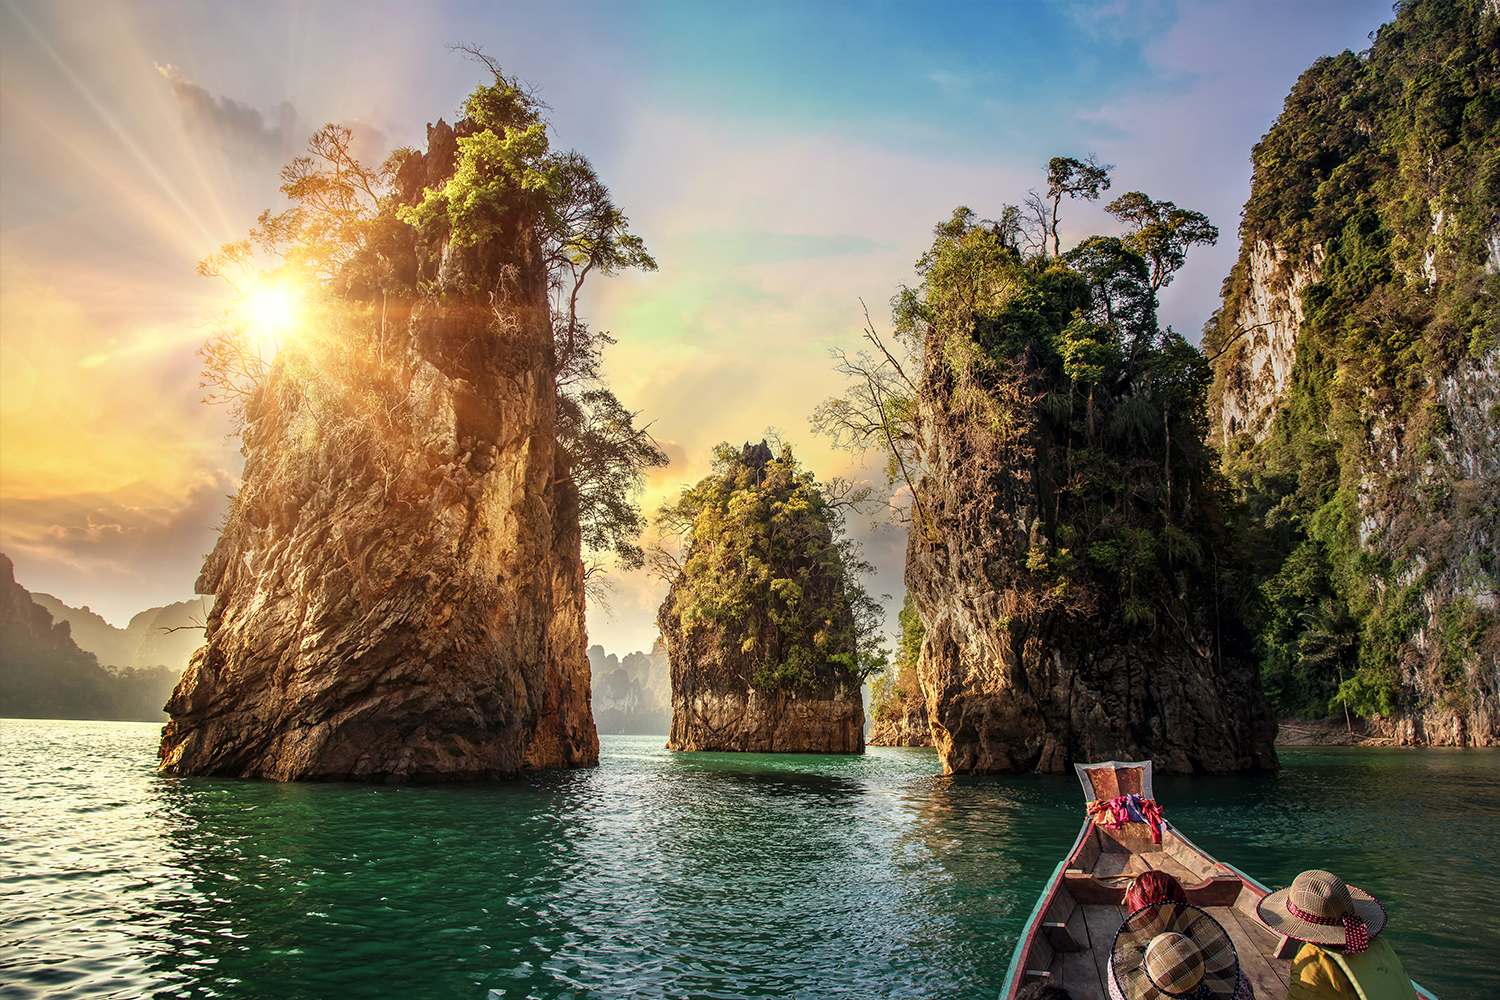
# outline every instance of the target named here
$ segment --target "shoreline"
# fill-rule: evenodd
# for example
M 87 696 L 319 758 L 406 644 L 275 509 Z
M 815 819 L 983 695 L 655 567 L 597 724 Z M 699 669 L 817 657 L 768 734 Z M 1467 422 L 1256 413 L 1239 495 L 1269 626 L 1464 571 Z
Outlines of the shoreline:
M 1278 719 L 1278 731 L 1274 746 L 1279 748 L 1330 747 L 1338 746 L 1367 747 L 1429 746 L 1437 745 L 1404 743 L 1394 737 L 1373 732 L 1365 720 L 1355 719 L 1350 722 L 1337 718 L 1311 720 L 1298 718 Z

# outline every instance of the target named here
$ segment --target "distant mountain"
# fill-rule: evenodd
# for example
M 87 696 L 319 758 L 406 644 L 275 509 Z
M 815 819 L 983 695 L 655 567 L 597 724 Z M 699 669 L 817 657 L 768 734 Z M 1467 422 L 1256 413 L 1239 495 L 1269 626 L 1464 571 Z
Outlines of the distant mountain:
M 73 639 L 82 650 L 94 653 L 101 665 L 142 668 L 165 666 L 179 673 L 185 668 L 190 657 L 203 644 L 204 632 L 198 626 L 204 623 L 214 600 L 208 597 L 148 609 L 135 615 L 124 630 L 111 625 L 88 607 L 72 608 L 50 594 L 37 593 L 31 595 L 33 601 L 51 613 L 54 620 L 69 622 Z
M 14 565 L 8 557 L 0 553 L 0 715 L 13 717 L 164 721 L 162 708 L 181 671 L 163 666 L 110 668 L 100 667 L 96 653 L 82 649 L 74 639 L 70 620 L 54 621 L 52 613 L 14 580 Z M 90 612 L 79 610 L 79 617 L 92 639 L 111 638 L 100 627 L 124 634 Z
M 650 654 L 638 651 L 627 654 L 623 659 L 596 644 L 587 650 L 592 673 L 592 707 L 599 734 L 669 734 L 672 714 L 670 668 L 664 645 L 658 638 Z

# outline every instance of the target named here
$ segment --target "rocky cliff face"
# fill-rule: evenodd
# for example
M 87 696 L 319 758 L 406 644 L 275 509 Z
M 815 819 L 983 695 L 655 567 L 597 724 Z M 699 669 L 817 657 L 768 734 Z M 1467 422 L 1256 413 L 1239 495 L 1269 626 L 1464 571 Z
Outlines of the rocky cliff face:
M 1298 80 L 1275 123 L 1253 152 L 1255 176 L 1243 216 L 1241 257 L 1225 286 L 1225 305 L 1205 333 L 1206 352 L 1222 351 L 1210 400 L 1228 471 L 1263 522 L 1276 564 L 1265 586 L 1270 616 L 1257 641 L 1268 686 L 1284 712 L 1343 714 L 1338 700 L 1370 719 L 1372 730 L 1407 743 L 1500 744 L 1500 538 L 1500 258 L 1500 177 L 1492 154 L 1500 135 L 1495 61 L 1500 25 L 1492 2 L 1398 4 L 1396 22 L 1381 28 L 1369 53 L 1321 59 Z
M 1483 358 L 1461 362 L 1454 370 L 1431 381 L 1429 407 L 1442 423 L 1425 433 L 1418 423 L 1378 417 L 1371 421 L 1365 490 L 1361 491 L 1359 541 L 1365 552 L 1390 561 L 1394 570 L 1386 590 L 1409 606 L 1408 630 L 1393 637 L 1401 650 L 1397 678 L 1407 704 L 1371 718 L 1372 730 L 1403 745 L 1500 746 L 1500 608 L 1496 604 L 1500 577 L 1500 350 L 1492 350 Z
M 1210 588 L 1179 574 L 1171 592 L 1154 594 L 1161 610 L 1149 635 L 1091 607 L 1062 600 L 1035 554 L 1048 549 L 1040 486 L 1045 481 L 1036 418 L 1026 434 L 1003 436 L 952 406 L 944 356 L 929 353 L 921 421 L 928 475 L 919 486 L 931 528 L 910 533 L 905 580 L 926 630 L 918 665 L 935 744 L 949 773 L 1066 772 L 1073 762 L 1152 759 L 1163 773 L 1223 773 L 1279 767 L 1274 748 L 1276 724 L 1257 682 L 1255 667 L 1240 650 L 1237 631 L 1225 643 Z
M 860 676 L 834 658 L 854 656 L 853 618 L 843 596 L 843 571 L 810 477 L 800 474 L 788 451 L 777 462 L 765 443 L 746 446 L 738 459 L 698 487 L 709 498 L 700 506 L 685 561 L 657 615 L 671 665 L 672 719 L 669 750 L 813 753 L 861 753 L 864 748 L 864 716 Z M 803 615 L 820 597 L 828 614 Z M 720 559 L 731 548 L 740 555 Z
M 1232 321 L 1237 336 L 1219 367 L 1221 377 L 1215 432 L 1220 444 L 1242 434 L 1258 442 L 1265 438 L 1285 392 L 1295 358 L 1296 336 L 1304 317 L 1301 293 L 1317 279 L 1323 256 L 1322 246 L 1314 247 L 1309 259 L 1296 265 L 1271 243 L 1258 240 L 1250 250 L 1246 264 L 1251 276 L 1249 291 L 1239 300 Z
M 550 311 L 533 210 L 519 199 L 504 212 L 502 230 L 484 243 L 461 249 L 439 233 L 392 226 L 379 251 L 391 270 L 423 290 L 409 301 L 381 292 L 354 293 L 323 310 L 282 352 L 246 415 L 244 484 L 225 529 L 198 581 L 198 592 L 216 595 L 205 638 L 171 700 L 160 752 L 163 772 L 294 779 L 409 781 L 511 777 L 525 768 L 591 766 L 599 759 L 585 652 L 583 572 L 576 501 L 553 431 L 556 405 Z M 474 128 L 429 127 L 428 152 L 408 159 L 396 182 L 407 205 L 453 173 L 457 138 Z
M 668 749 L 684 751 L 733 751 L 759 753 L 862 753 L 865 747 L 863 705 L 857 678 L 831 678 L 810 689 L 759 688 L 749 682 L 750 664 L 679 633 L 666 639 L 673 650 L 673 713 Z
M 874 721 L 867 746 L 891 746 L 924 747 L 933 745 L 932 731 L 927 718 L 926 698 L 918 697 L 906 700 L 900 712 L 892 712 Z

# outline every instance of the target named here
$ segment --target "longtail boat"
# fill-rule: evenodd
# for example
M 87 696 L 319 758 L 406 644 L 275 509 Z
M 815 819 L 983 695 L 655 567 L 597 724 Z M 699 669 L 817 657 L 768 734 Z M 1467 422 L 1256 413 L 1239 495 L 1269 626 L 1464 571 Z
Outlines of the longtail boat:
M 1013 1000 L 1024 986 L 1039 981 L 1064 987 L 1074 1000 L 1108 1000 L 1111 952 L 1116 932 L 1127 915 L 1123 905 L 1126 891 L 1136 876 L 1152 868 L 1174 875 L 1184 888 L 1189 902 L 1206 910 L 1230 934 L 1242 971 L 1253 987 L 1256 1000 L 1284 1000 L 1289 990 L 1292 960 L 1302 943 L 1271 932 L 1256 916 L 1256 906 L 1271 890 L 1234 866 L 1220 862 L 1191 842 L 1163 817 L 1153 795 L 1151 762 L 1106 762 L 1076 766 L 1087 803 L 1083 826 L 1071 850 L 1053 872 L 1020 936 L 999 1000 Z M 1412 982 L 1420 1000 L 1436 1000 L 1432 993 Z

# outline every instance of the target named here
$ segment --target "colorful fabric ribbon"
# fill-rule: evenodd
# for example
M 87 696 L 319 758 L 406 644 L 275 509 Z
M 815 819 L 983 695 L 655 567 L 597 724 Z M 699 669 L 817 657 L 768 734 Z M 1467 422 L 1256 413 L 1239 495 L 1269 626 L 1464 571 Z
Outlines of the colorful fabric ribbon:
M 1163 819 L 1162 811 L 1153 799 L 1147 799 L 1137 794 L 1116 796 L 1112 799 L 1090 801 L 1087 805 L 1087 813 L 1097 824 L 1109 829 L 1119 829 L 1129 822 L 1145 822 L 1150 827 L 1153 843 L 1160 844 Z

